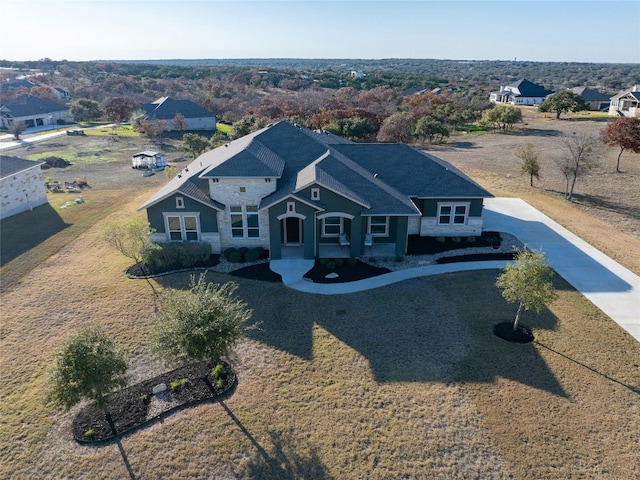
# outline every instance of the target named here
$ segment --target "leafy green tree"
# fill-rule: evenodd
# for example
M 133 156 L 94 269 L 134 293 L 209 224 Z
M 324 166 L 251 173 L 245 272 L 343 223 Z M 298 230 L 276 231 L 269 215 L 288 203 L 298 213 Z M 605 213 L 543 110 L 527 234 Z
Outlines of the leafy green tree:
M 481 121 L 481 124 L 490 125 L 497 129 L 505 131 L 511 129 L 514 124 L 522 121 L 522 112 L 518 107 L 507 105 L 498 104 L 483 113 Z
M 444 124 L 444 123 L 430 116 L 424 116 L 417 121 L 413 132 L 414 136 L 422 140 L 428 139 L 430 143 L 441 140 L 444 137 L 449 137 L 449 131 Z
M 530 186 L 533 186 L 533 178 L 540 179 L 540 167 L 538 159 L 538 153 L 534 145 L 530 143 L 525 143 L 525 144 L 517 148 L 515 154 L 522 162 L 521 165 L 521 175 L 529 175 L 530 179 Z
M 189 133 L 185 133 L 183 137 L 182 149 L 186 151 L 196 158 L 210 148 L 210 144 L 208 140 L 204 137 L 197 134 Z
M 559 119 L 562 113 L 570 111 L 575 112 L 589 109 L 581 96 L 568 90 L 565 90 L 549 95 L 539 107 L 539 111 L 544 112 L 556 112 L 556 118 Z
M 368 119 L 357 117 L 351 117 L 338 119 L 322 128 L 326 131 L 349 139 L 358 139 L 365 138 L 376 133 L 376 126 Z
M 629 150 L 635 153 L 640 153 L 640 119 L 635 117 L 621 117 L 609 123 L 605 129 L 601 132 L 600 137 L 601 142 L 612 147 L 619 147 L 620 151 L 617 158 L 616 167 L 616 172 L 620 172 L 619 167 L 621 155 L 625 150 Z
M 160 312 L 156 317 L 152 335 L 154 350 L 160 355 L 176 362 L 209 360 L 214 364 L 219 364 L 222 358 L 249 329 L 246 325 L 252 314 L 245 303 L 232 297 L 238 285 L 232 282 L 222 284 L 206 283 L 205 274 L 201 274 L 197 282 L 192 275 L 189 291 L 185 293 L 175 290 L 169 290 L 162 302 Z M 202 376 L 206 376 L 206 371 L 203 367 Z
M 257 119 L 252 115 L 244 115 L 240 120 L 233 124 L 233 128 L 229 134 L 229 137 L 233 140 L 242 137 L 267 126 L 271 121 L 266 117 L 262 117 Z
M 73 102 L 71 106 L 71 112 L 76 122 L 84 122 L 98 120 L 102 115 L 102 111 L 99 103 L 92 99 L 82 98 Z
M 517 330 L 523 307 L 525 310 L 534 309 L 538 314 L 546 304 L 554 301 L 557 296 L 551 281 L 554 273 L 551 267 L 547 264 L 543 253 L 524 249 L 516 253 L 515 263 L 506 265 L 496 282 L 496 286 L 502 290 L 502 296 L 510 303 L 518 303 L 518 307 L 512 330 Z
M 9 127 L 9 133 L 10 133 L 14 136 L 14 140 L 18 140 L 20 139 L 20 135 L 26 130 L 26 126 L 25 122 L 21 121 L 20 121 L 12 123 Z
M 594 136 L 582 133 L 565 136 L 562 141 L 562 156 L 560 159 L 560 169 L 565 178 L 565 197 L 568 201 L 572 201 L 574 189 L 578 178 L 586 172 L 591 170 L 596 164 L 594 156 L 595 152 L 594 148 L 597 144 L 597 140 Z
M 76 336 L 67 339 L 63 346 L 55 355 L 55 362 L 50 378 L 51 384 L 47 400 L 54 404 L 63 406 L 67 410 L 83 399 L 95 401 L 100 407 L 105 408 L 108 393 L 114 389 L 126 386 L 125 374 L 127 369 L 127 362 L 123 350 L 117 347 L 113 339 L 106 334 L 101 327 L 93 327 L 82 331 Z
M 229 139 L 226 134 L 220 131 L 216 131 L 212 136 L 209 141 L 209 144 L 211 148 L 216 148 L 222 145 L 223 145 L 229 141 Z

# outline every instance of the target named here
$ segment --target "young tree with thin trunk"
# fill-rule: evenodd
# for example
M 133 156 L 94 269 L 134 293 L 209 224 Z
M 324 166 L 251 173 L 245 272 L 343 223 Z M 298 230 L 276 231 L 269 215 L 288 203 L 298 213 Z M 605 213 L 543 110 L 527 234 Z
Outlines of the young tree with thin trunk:
M 554 289 L 551 279 L 554 273 L 550 266 L 546 262 L 543 253 L 529 250 L 525 249 L 518 251 L 516 255 L 515 263 L 506 265 L 496 282 L 496 286 L 502 290 L 502 296 L 510 303 L 518 303 L 518 307 L 512 330 L 517 330 L 522 310 L 534 309 L 538 314 L 546 304 L 554 301 L 557 296 Z
M 521 175 L 529 175 L 530 179 L 530 186 L 533 187 L 533 178 L 540 179 L 540 166 L 538 160 L 538 153 L 534 145 L 530 143 L 526 143 L 516 149 L 515 155 L 522 161 L 521 166 Z
M 18 140 L 20 139 L 20 135 L 24 132 L 26 128 L 26 124 L 24 122 L 20 121 L 19 122 L 15 122 L 10 125 L 9 128 L 9 132 L 14 136 L 14 140 Z
M 564 137 L 561 144 L 563 152 L 560 162 L 560 169 L 565 178 L 565 197 L 568 201 L 572 201 L 575 185 L 578 178 L 586 172 L 591 170 L 596 164 L 594 156 L 597 143 L 597 139 L 592 135 L 581 133 L 575 133 Z
M 210 360 L 214 365 L 219 364 L 222 358 L 251 327 L 246 326 L 246 322 L 251 318 L 252 312 L 245 303 L 233 297 L 237 284 L 230 282 L 223 284 L 206 283 L 205 274 L 201 274 L 197 282 L 192 275 L 189 291 L 185 293 L 177 290 L 170 290 L 164 295 L 160 311 L 156 318 L 152 333 L 152 338 L 154 349 L 158 355 L 177 362 Z M 200 375 L 204 378 L 207 373 L 204 364 Z
M 629 150 L 635 153 L 640 153 L 640 119 L 633 117 L 621 117 L 609 123 L 605 129 L 601 132 L 600 137 L 602 143 L 612 147 L 619 147 L 620 151 L 617 158 L 616 167 L 616 172 L 620 172 L 619 167 L 621 155 L 625 150 Z
M 180 113 L 178 111 L 172 120 L 173 125 L 176 130 L 180 131 L 184 131 L 188 129 L 188 123 L 184 116 Z
M 127 363 L 124 352 L 121 348 L 117 347 L 113 339 L 105 333 L 101 327 L 94 327 L 82 331 L 76 336 L 69 338 L 55 355 L 55 361 L 50 376 L 50 388 L 46 401 L 63 407 L 67 410 L 84 399 L 95 401 L 98 406 L 102 408 L 113 430 L 113 423 L 106 407 L 108 393 L 115 389 L 126 386 L 126 379 Z
M 182 144 L 182 149 L 191 154 L 195 159 L 210 148 L 210 144 L 208 140 L 204 137 L 200 135 L 191 133 L 187 133 L 183 135 Z

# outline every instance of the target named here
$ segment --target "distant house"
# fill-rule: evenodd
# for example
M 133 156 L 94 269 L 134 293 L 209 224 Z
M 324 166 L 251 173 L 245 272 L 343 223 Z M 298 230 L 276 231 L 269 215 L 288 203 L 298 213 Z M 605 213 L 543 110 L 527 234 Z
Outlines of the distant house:
M 499 91 L 490 92 L 490 102 L 497 103 L 506 103 L 514 105 L 531 106 L 539 106 L 543 102 L 545 98 L 553 92 L 544 88 L 543 86 L 533 83 L 525 79 L 522 79 L 512 84 L 500 87 Z
M 46 189 L 41 169 L 42 162 L 36 162 L 14 157 L 0 156 L 0 220 L 47 203 Z
M 0 105 L 0 128 L 7 129 L 16 122 L 24 122 L 27 128 L 46 125 L 51 125 L 73 123 L 73 117 L 68 107 L 45 99 L 28 95 L 23 95 Z
M 166 156 L 162 153 L 154 151 L 144 151 L 137 153 L 132 156 L 132 168 L 137 169 L 159 168 L 163 168 L 167 166 L 167 160 Z
M 322 131 L 315 131 L 285 122 L 279 122 L 202 154 L 144 203 L 138 210 L 145 210 L 153 232 L 150 238 L 157 242 L 196 240 L 209 242 L 213 253 L 223 252 L 226 248 L 261 247 L 269 250 L 271 259 L 298 257 L 304 258 L 353 257 L 364 255 L 406 255 L 409 235 L 434 236 L 480 236 L 482 232 L 483 198 L 493 196 L 445 161 L 402 144 L 371 144 L 355 143 Z
M 602 93 L 592 89 L 585 87 L 575 87 L 568 90 L 578 95 L 582 98 L 589 108 L 589 110 L 598 111 L 602 111 L 609 108 L 610 102 L 610 97 Z
M 62 101 L 71 101 L 71 96 L 68 90 L 58 87 L 52 87 L 47 85 L 34 83 L 25 79 L 20 79 L 15 81 L 2 83 L 0 85 L 0 93 L 10 92 L 14 90 L 21 90 L 25 93 L 29 93 L 30 90 L 35 87 L 48 87 Z
M 210 112 L 191 101 L 187 100 L 175 100 L 169 97 L 162 97 L 150 104 L 143 104 L 141 108 L 145 113 L 145 120 L 152 123 L 164 121 L 168 130 L 176 130 L 173 120 L 177 114 L 181 114 L 185 118 L 187 125 L 187 130 L 216 130 L 216 116 Z
M 640 85 L 634 85 L 633 87 L 618 94 L 610 98 L 610 105 L 608 114 L 612 116 L 640 117 Z

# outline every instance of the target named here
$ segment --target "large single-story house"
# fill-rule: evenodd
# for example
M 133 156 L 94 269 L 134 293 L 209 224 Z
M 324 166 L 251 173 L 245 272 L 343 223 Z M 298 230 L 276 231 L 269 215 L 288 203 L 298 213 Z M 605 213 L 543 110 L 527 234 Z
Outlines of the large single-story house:
M 499 91 L 490 92 L 490 102 L 497 103 L 508 103 L 514 105 L 533 106 L 537 106 L 541 105 L 545 98 L 553 92 L 544 88 L 543 86 L 533 83 L 526 79 L 521 79 L 514 83 L 506 86 L 501 86 Z
M 46 125 L 52 125 L 73 123 L 73 117 L 68 106 L 30 95 L 23 95 L 0 105 L 0 128 L 7 129 L 16 122 L 24 122 L 27 128 Z
M 610 105 L 608 114 L 613 116 L 640 117 L 640 85 L 634 85 L 634 86 L 610 98 Z
M 168 130 L 175 130 L 177 129 L 173 122 L 177 114 L 181 114 L 186 121 L 187 126 L 187 130 L 216 130 L 216 116 L 210 112 L 191 101 L 187 100 L 176 100 L 169 97 L 162 97 L 150 104 L 143 104 L 141 107 L 145 114 L 145 120 L 152 123 L 164 121 Z
M 8 217 L 34 208 L 47 203 L 46 188 L 41 169 L 42 162 L 36 162 L 16 157 L 0 156 L 0 220 Z
M 493 196 L 445 161 L 402 144 L 365 144 L 355 143 L 323 131 L 316 131 L 282 121 L 207 152 L 197 158 L 143 204 L 138 210 L 145 210 L 152 230 L 151 240 L 159 242 L 193 240 L 208 241 L 214 254 L 231 247 L 262 247 L 269 250 L 271 259 L 295 256 L 307 258 L 326 257 L 357 257 L 369 254 L 405 255 L 409 235 L 436 236 L 479 236 L 482 232 L 483 198 Z
M 583 99 L 583 100 L 590 110 L 595 111 L 605 111 L 610 105 L 610 97 L 601 92 L 585 87 L 575 87 L 568 90 L 578 95 Z

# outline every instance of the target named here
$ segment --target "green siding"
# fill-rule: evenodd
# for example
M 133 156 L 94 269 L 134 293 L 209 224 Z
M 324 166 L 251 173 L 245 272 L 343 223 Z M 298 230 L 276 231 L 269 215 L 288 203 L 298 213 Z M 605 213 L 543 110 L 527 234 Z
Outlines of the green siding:
M 181 194 L 175 194 L 153 205 L 147 209 L 147 217 L 151 227 L 158 233 L 166 233 L 165 229 L 163 213 L 173 213 L 180 214 L 188 212 L 200 212 L 200 224 L 201 232 L 209 233 L 218 231 L 216 210 Z M 176 209 L 176 197 L 182 197 L 184 202 L 185 208 Z
M 469 216 L 474 217 L 479 217 L 482 213 L 482 206 L 483 202 L 482 199 L 456 198 L 444 198 L 442 199 L 418 199 L 422 204 L 420 207 L 414 198 L 414 200 L 421 210 L 423 215 L 427 217 L 437 217 L 437 207 L 438 203 L 470 203 Z

